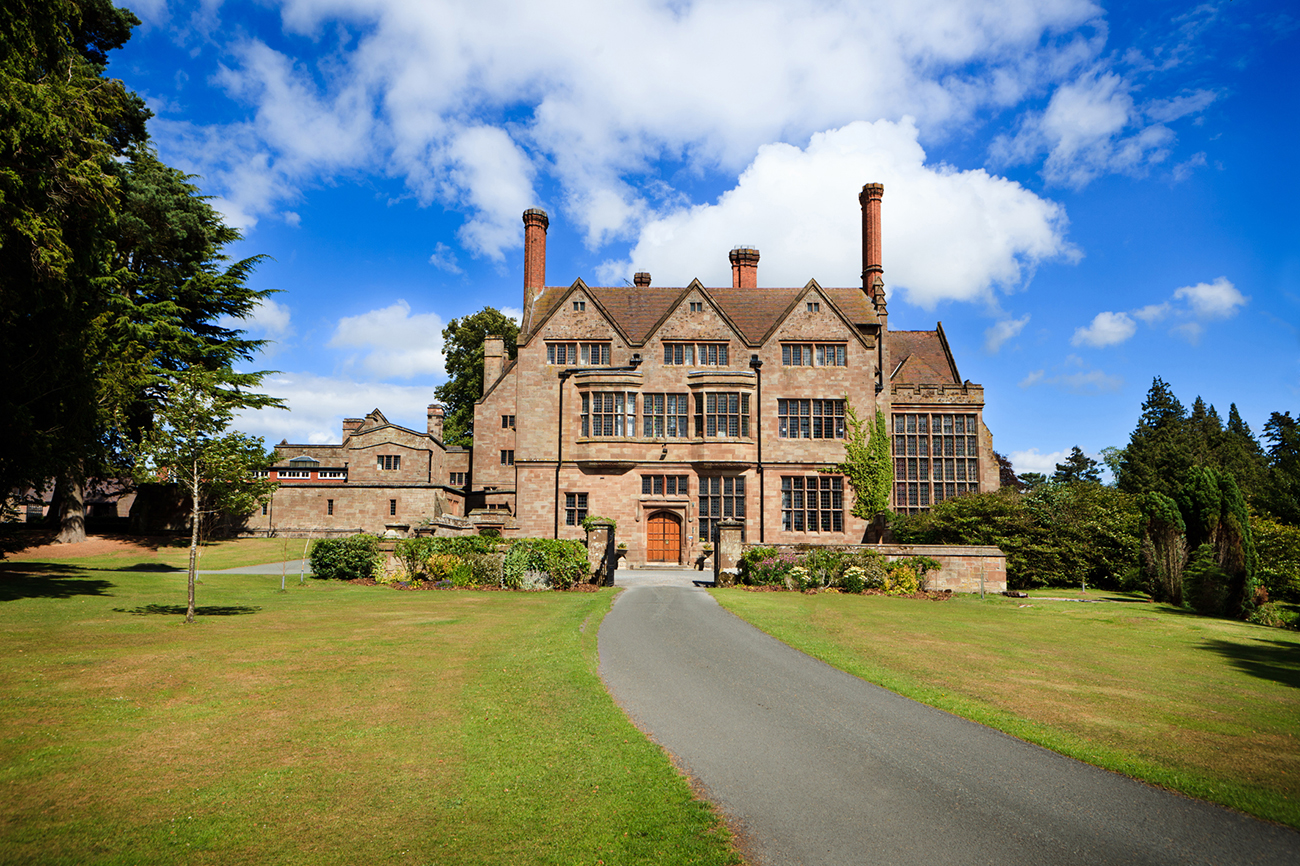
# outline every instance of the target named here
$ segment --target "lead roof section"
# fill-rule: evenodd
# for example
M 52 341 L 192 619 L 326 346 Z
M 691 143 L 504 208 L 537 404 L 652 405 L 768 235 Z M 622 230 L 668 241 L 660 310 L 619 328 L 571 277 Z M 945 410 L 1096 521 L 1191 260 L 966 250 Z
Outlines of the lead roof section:
M 571 286 L 546 288 L 534 305 L 535 333 L 556 310 L 572 290 L 584 290 L 596 301 L 632 345 L 643 345 L 660 322 L 693 291 L 697 291 L 715 307 L 734 326 L 749 345 L 761 344 L 786 315 L 794 303 L 810 290 L 818 290 L 834 304 L 849 322 L 858 327 L 879 325 L 879 321 L 869 300 L 860 288 L 822 288 L 813 282 L 801 287 L 771 288 L 706 288 L 697 282 L 685 287 L 589 287 L 579 281 Z

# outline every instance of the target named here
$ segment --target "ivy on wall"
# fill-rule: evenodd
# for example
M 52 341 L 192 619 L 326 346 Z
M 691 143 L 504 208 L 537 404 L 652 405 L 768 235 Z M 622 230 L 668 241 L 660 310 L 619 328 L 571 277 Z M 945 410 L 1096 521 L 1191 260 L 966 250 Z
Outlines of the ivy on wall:
M 849 430 L 845 442 L 845 460 L 823 471 L 843 474 L 854 491 L 855 500 L 851 512 L 854 516 L 869 520 L 888 509 L 890 488 L 892 481 L 892 466 L 888 428 L 884 413 L 876 409 L 874 423 L 870 424 L 859 417 L 846 396 L 845 404 Z

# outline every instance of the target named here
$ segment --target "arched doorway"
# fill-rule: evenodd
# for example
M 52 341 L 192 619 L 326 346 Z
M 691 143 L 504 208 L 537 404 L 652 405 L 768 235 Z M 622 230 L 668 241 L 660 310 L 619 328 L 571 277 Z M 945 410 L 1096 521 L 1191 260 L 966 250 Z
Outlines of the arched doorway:
M 654 513 L 647 521 L 647 562 L 680 563 L 681 549 L 681 519 L 676 515 L 667 511 Z

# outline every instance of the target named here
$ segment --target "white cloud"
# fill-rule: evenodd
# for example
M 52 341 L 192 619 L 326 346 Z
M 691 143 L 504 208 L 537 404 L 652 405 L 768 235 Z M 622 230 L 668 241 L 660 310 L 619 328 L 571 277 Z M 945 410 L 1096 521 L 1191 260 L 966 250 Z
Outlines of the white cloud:
M 1152 325 L 1168 316 L 1171 311 L 1171 306 L 1167 301 L 1159 304 L 1154 304 L 1145 306 L 1136 310 L 1131 311 L 1132 316 L 1141 320 L 1147 324 Z
M 1087 393 L 1108 392 L 1117 390 L 1124 384 L 1122 377 L 1107 374 L 1100 370 L 1082 370 L 1074 372 L 1059 373 L 1048 377 L 1045 370 L 1039 370 L 1031 373 L 1019 383 L 1020 387 L 1025 388 L 1041 385 L 1051 386 L 1076 393 Z M 1067 366 L 1073 366 L 1071 357 L 1067 362 Z
M 516 324 L 520 324 L 522 321 L 522 311 L 520 308 L 506 307 L 502 307 L 498 309 L 503 315 L 510 319 L 514 320 Z
M 249 318 L 245 320 L 246 327 L 250 330 L 257 330 L 269 337 L 277 337 L 285 335 L 289 332 L 291 321 L 291 312 L 288 305 L 279 303 L 268 297 L 259 301 Z
M 1038 472 L 1050 477 L 1054 473 L 1056 464 L 1064 462 L 1071 452 L 1070 448 L 1048 453 L 1040 453 L 1037 447 L 1025 450 L 1009 452 L 1008 457 L 1018 475 L 1027 472 Z
M 914 117 L 928 135 L 960 134 L 981 109 L 1010 109 L 1095 63 L 1105 47 L 1103 10 L 1090 0 L 923 0 L 904 6 L 887 0 L 796 6 L 776 0 L 701 0 L 688 4 L 635 0 L 612 4 L 588 0 L 556 4 L 453 3 L 448 0 L 289 0 L 281 8 L 286 35 L 263 41 L 240 36 L 224 45 L 229 59 L 214 78 L 232 98 L 248 105 L 248 116 L 236 123 L 160 137 L 166 157 L 203 175 L 233 220 L 246 227 L 298 197 L 301 188 L 356 169 L 381 170 L 404 179 L 421 198 L 470 208 L 463 239 L 471 251 L 494 258 L 520 242 L 519 211 L 532 202 L 534 171 L 557 181 L 559 200 L 593 245 L 635 233 L 650 212 L 640 180 L 662 159 L 679 163 L 691 174 L 739 171 L 765 143 L 793 141 L 861 119 Z M 1107 106 L 1109 95 L 1080 93 L 1072 103 L 1124 114 L 1126 105 Z M 1051 130 L 1069 124 L 1061 100 L 1046 121 Z M 306 40 L 320 58 L 308 64 L 290 53 Z M 220 28 L 194 22 L 194 39 L 221 34 Z M 204 21 L 218 13 L 216 4 L 206 7 Z
M 759 285 L 772 286 L 803 285 L 810 277 L 829 287 L 860 284 L 861 212 L 857 194 L 863 182 L 883 182 L 886 191 L 882 205 L 883 254 L 886 285 L 903 290 L 908 300 L 929 309 L 943 300 L 991 300 L 995 290 L 1014 291 L 1041 260 L 1077 254 L 1064 238 L 1066 219 L 1062 206 L 1039 197 L 1016 183 L 981 171 L 957 171 L 945 165 L 927 165 L 911 118 L 900 122 L 853 123 L 843 128 L 813 135 L 806 149 L 784 144 L 765 145 L 737 183 L 714 204 L 673 209 L 644 225 L 628 260 L 604 263 L 596 272 L 605 284 L 619 283 L 637 270 L 649 270 L 660 285 L 685 285 L 694 276 L 711 285 L 731 284 L 727 252 L 738 242 L 753 243 L 760 248 Z
M 1227 278 L 1222 276 L 1210 283 L 1202 283 L 1177 289 L 1173 295 L 1175 299 L 1185 301 L 1192 315 L 1203 320 L 1217 320 L 1230 318 L 1236 315 L 1240 307 L 1245 305 L 1248 300 Z
M 1018 319 L 1005 319 L 996 323 L 985 331 L 985 349 L 990 353 L 997 353 L 1005 342 L 1019 335 L 1030 319 L 1030 315 L 1026 314 Z
M 1101 312 L 1095 316 L 1090 325 L 1076 329 L 1071 341 L 1072 346 L 1086 345 L 1098 348 L 1121 343 L 1131 338 L 1136 332 L 1136 324 L 1130 316 L 1122 312 Z
M 342 418 L 359 417 L 378 407 L 392 423 L 421 431 L 425 429 L 427 405 L 433 401 L 433 389 L 428 386 L 407 386 L 324 377 L 306 373 L 286 373 L 267 377 L 262 384 L 263 392 L 283 398 L 291 411 L 269 409 L 244 411 L 238 415 L 234 426 L 247 433 L 263 436 L 270 445 L 285 439 L 292 443 L 328 444 L 340 442 Z
M 1207 323 L 1234 317 L 1249 300 L 1225 277 L 1220 277 L 1210 283 L 1201 283 L 1176 289 L 1169 301 L 1147 305 L 1129 312 L 1104 312 L 1097 314 L 1090 325 L 1076 330 L 1071 341 L 1073 345 L 1100 347 L 1121 343 L 1133 336 L 1136 331 L 1135 318 L 1151 327 L 1172 317 L 1174 321 L 1169 332 L 1196 344 L 1203 334 Z
M 379 379 L 408 378 L 419 375 L 440 375 L 445 372 L 442 354 L 442 319 L 435 313 L 411 314 L 411 307 L 404 299 L 388 307 L 341 319 L 328 345 L 337 348 L 355 348 L 364 350 L 362 357 L 349 359 L 349 364 L 359 363 L 363 369 Z
M 457 258 L 451 248 L 444 243 L 438 242 L 435 247 L 435 252 L 429 257 L 429 263 L 441 270 L 453 274 L 463 274 L 463 269 L 458 265 Z
M 1050 183 L 1079 189 L 1106 172 L 1138 174 L 1168 159 L 1176 134 L 1166 124 L 1204 110 L 1217 97 L 1213 91 L 1200 90 L 1166 100 L 1154 100 L 1139 106 L 1132 97 L 1133 82 L 1100 64 L 1089 69 L 1074 80 L 1057 88 L 1043 111 L 1025 115 L 1016 134 L 996 137 L 989 153 L 1000 165 L 1028 164 L 1046 153 L 1042 176 Z
M 1030 387 L 1036 384 L 1044 378 L 1046 371 L 1042 369 L 1029 372 L 1018 384 L 1019 387 L 1024 388 Z

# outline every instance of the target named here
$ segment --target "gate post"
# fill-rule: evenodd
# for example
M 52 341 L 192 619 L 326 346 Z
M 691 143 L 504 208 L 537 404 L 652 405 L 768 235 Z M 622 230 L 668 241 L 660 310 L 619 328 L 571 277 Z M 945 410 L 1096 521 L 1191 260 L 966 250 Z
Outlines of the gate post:
M 587 543 L 589 567 L 591 575 L 591 582 L 601 586 L 613 586 L 617 564 L 617 552 L 615 548 L 615 522 L 607 518 L 594 518 L 586 521 Z
M 739 520 L 724 519 L 717 522 L 717 537 L 714 550 L 714 581 L 716 586 L 731 586 L 735 583 L 738 570 L 738 564 L 743 551 L 742 533 L 744 524 Z

